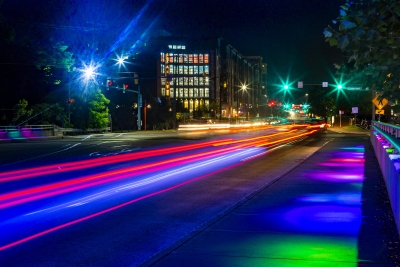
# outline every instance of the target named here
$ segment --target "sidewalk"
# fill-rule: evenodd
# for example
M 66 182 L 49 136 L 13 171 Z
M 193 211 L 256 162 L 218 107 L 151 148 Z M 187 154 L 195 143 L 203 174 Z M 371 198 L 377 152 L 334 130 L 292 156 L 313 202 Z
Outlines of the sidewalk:
M 400 266 L 400 249 L 399 238 L 380 169 L 369 140 L 365 135 L 347 134 L 343 137 L 334 138 L 302 164 L 209 226 L 195 234 L 182 244 L 171 248 L 162 255 L 158 255 L 146 264 L 150 266 L 275 266 L 283 267 L 290 266 Z

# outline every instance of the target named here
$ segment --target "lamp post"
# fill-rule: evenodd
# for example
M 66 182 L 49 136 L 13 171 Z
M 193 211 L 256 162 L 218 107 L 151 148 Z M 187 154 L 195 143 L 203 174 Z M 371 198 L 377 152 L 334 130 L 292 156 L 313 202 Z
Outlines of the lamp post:
M 146 130 L 146 125 L 147 123 L 146 118 L 147 112 L 147 108 L 151 108 L 151 106 L 149 103 L 148 106 L 145 100 L 144 111 L 144 130 Z

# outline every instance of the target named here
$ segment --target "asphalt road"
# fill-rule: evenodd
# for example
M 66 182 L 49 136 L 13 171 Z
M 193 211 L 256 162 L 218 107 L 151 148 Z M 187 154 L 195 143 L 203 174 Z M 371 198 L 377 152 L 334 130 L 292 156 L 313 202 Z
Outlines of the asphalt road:
M 0 206 L 10 202 L 1 202 L 1 197 L 19 190 L 31 190 L 28 194 L 41 194 L 38 189 L 51 184 L 51 188 L 44 188 L 47 195 L 28 203 L 18 201 L 24 200 L 22 194 L 12 196 L 17 204 L 0 209 L 0 228 L 3 232 L 0 242 L 0 266 L 137 266 L 174 244 L 182 242 L 192 233 L 204 227 L 242 201 L 297 165 L 322 146 L 329 136 L 324 133 L 313 135 L 301 141 L 275 146 L 266 151 L 241 149 L 239 154 L 219 154 L 215 157 L 206 157 L 214 147 L 202 146 L 191 152 L 187 148 L 171 155 L 161 155 L 165 149 L 182 145 L 189 147 L 196 144 L 230 138 L 238 140 L 257 137 L 261 133 L 244 131 L 234 135 L 221 135 L 213 133 L 195 134 L 162 133 L 153 135 L 143 134 L 135 135 L 121 134 L 89 136 L 55 140 L 6 143 L 0 144 L 0 174 L 22 169 L 32 169 L 46 165 L 56 166 L 68 162 L 83 162 L 88 165 L 87 160 L 96 159 L 105 160 L 150 150 L 155 151 L 151 159 L 147 158 L 109 163 L 93 168 L 72 170 L 69 174 L 54 173 L 42 179 L 26 178 L 21 181 L 3 182 L 0 189 Z M 122 175 L 120 171 L 133 166 L 151 166 L 161 160 L 167 161 L 168 170 L 158 169 L 149 175 L 150 167 L 141 169 L 141 175 L 154 182 L 145 184 L 131 177 L 132 182 L 128 185 L 118 177 L 111 188 L 104 184 L 68 191 L 73 185 L 63 185 L 61 192 L 57 183 L 68 181 L 72 177 L 96 177 L 103 174 Z M 205 157 L 199 163 L 185 162 L 199 156 Z M 85 185 L 86 181 L 79 181 L 79 186 Z M 217 149 L 230 149 L 223 146 Z

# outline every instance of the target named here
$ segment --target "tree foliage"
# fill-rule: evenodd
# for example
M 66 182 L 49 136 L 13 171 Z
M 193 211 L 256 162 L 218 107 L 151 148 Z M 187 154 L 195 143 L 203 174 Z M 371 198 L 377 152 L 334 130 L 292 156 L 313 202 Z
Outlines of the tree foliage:
M 326 41 L 332 46 L 336 46 L 344 52 L 348 57 L 347 64 L 337 65 L 338 73 L 346 80 L 351 80 L 355 83 L 363 84 L 363 87 L 368 87 L 374 90 L 382 92 L 382 96 L 392 100 L 396 100 L 400 98 L 400 65 L 399 61 L 400 51 L 400 6 L 398 0 L 346 0 L 345 4 L 341 6 L 340 13 L 337 19 L 333 20 L 334 26 L 329 26 L 325 29 L 324 33 Z

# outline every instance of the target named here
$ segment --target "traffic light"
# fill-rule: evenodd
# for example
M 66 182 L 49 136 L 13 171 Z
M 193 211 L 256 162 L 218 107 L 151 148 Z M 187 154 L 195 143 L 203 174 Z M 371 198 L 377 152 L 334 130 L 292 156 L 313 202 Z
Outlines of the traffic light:
M 286 90 L 290 87 L 288 85 L 284 85 L 284 89 Z
M 134 83 L 137 85 L 139 83 L 138 79 L 138 75 L 136 72 L 134 75 Z
M 340 83 L 337 87 L 340 91 L 343 87 Z
M 125 93 L 125 90 L 129 87 L 128 84 L 123 84 L 123 93 Z
M 110 90 L 109 89 L 112 85 L 113 83 L 111 79 L 107 79 L 106 86 L 106 90 Z

